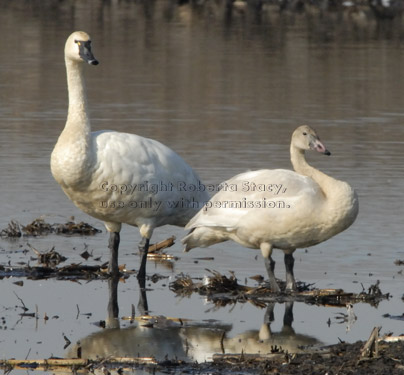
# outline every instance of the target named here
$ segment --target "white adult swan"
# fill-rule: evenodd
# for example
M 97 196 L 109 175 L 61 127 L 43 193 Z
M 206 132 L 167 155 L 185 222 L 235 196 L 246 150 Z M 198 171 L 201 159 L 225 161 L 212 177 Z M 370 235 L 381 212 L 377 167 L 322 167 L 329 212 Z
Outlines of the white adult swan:
M 324 154 L 330 155 L 313 129 L 305 125 L 297 128 L 292 135 L 290 150 L 292 164 L 295 172 L 281 169 L 252 171 L 240 174 L 223 183 L 223 189 L 216 193 L 206 205 L 185 227 L 192 231 L 183 239 L 186 251 L 196 247 L 205 247 L 228 240 L 232 240 L 246 247 L 261 250 L 269 277 L 271 288 L 275 291 L 279 291 L 279 287 L 275 279 L 274 272 L 275 263 L 271 257 L 273 248 L 281 249 L 285 252 L 286 282 L 286 290 L 297 290 L 293 271 L 294 259 L 292 254 L 298 248 L 312 246 L 328 239 L 349 227 L 356 219 L 358 212 L 358 199 L 354 190 L 345 182 L 334 179 L 309 165 L 305 158 L 305 150 L 314 150 Z
M 150 239 L 154 228 L 167 224 L 183 226 L 189 221 L 209 198 L 205 191 L 195 191 L 194 186 L 201 186 L 198 176 L 186 162 L 173 151 L 159 142 L 132 134 L 109 131 L 91 132 L 83 74 L 83 62 L 93 65 L 99 64 L 91 52 L 91 41 L 89 35 L 84 32 L 74 32 L 67 40 L 65 47 L 65 58 L 69 98 L 69 105 L 66 125 L 57 142 L 51 156 L 51 169 L 53 176 L 76 206 L 88 214 L 103 221 L 110 235 L 109 246 L 111 252 L 109 266 L 109 273 L 118 274 L 118 250 L 122 223 L 139 227 L 142 240 L 139 246 L 142 257 L 137 279 L 145 280 L 147 253 Z

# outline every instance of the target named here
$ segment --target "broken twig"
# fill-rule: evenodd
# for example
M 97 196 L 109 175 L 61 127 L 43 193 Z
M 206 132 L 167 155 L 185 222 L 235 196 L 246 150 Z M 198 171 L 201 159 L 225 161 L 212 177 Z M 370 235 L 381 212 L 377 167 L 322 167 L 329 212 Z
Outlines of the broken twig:
M 378 342 L 379 332 L 381 328 L 382 327 L 374 327 L 369 338 L 365 344 L 361 351 L 361 358 L 368 358 L 377 357 L 378 355 Z

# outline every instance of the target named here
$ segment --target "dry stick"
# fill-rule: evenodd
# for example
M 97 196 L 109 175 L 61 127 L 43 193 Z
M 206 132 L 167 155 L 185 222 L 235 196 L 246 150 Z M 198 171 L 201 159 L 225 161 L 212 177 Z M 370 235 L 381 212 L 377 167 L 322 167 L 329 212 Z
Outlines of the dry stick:
M 27 243 L 27 246 L 30 247 L 33 252 L 39 257 L 42 255 L 40 251 L 39 251 L 31 245 L 32 244 Z
M 38 310 L 38 306 L 39 305 L 35 304 L 35 329 L 38 330 L 38 323 L 39 317 Z
M 140 357 L 136 358 L 124 357 L 109 357 L 109 358 L 97 360 L 92 361 L 87 359 L 75 358 L 71 359 L 67 358 L 51 358 L 47 359 L 25 360 L 18 360 L 14 359 L 4 360 L 0 360 L 0 366 L 11 366 L 19 368 L 25 368 L 29 367 L 34 368 L 45 368 L 49 366 L 58 366 L 62 367 L 77 366 L 87 366 L 90 362 L 95 363 L 105 363 L 109 364 L 116 363 L 125 365 L 142 364 L 146 365 L 149 364 L 157 364 L 157 362 L 154 358 L 150 357 Z
M 361 351 L 361 358 L 369 358 L 373 356 L 374 357 L 378 356 L 378 337 L 381 327 L 374 327 L 369 338 L 365 344 Z
M 391 342 L 397 342 L 404 341 L 404 336 L 386 336 L 388 337 L 383 337 L 378 339 L 379 343 L 380 341 Z
M 237 361 L 237 362 L 246 360 L 251 361 L 263 362 L 265 361 L 272 360 L 285 361 L 285 353 L 272 353 L 263 355 L 261 354 L 250 354 L 242 353 L 240 354 L 214 354 L 212 358 L 214 362 L 223 361 L 228 361 L 232 362 Z
M 174 244 L 176 238 L 177 237 L 173 236 L 169 238 L 156 244 L 150 245 L 148 250 L 150 254 L 151 253 L 157 252 L 165 248 L 170 247 Z
M 29 310 L 25 305 L 22 299 L 14 292 L 13 292 L 17 298 L 22 304 L 23 305 L 23 309 L 24 311 L 28 311 Z
M 221 348 L 222 352 L 222 354 L 225 354 L 224 340 L 226 333 L 226 331 L 223 331 L 221 336 L 220 343 Z

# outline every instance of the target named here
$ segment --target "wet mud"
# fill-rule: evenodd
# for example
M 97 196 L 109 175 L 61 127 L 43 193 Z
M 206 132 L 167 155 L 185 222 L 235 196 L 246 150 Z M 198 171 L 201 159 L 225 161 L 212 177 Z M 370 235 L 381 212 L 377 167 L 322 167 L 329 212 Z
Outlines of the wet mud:
M 317 374 L 355 374 L 362 375 L 376 374 L 380 375 L 389 374 L 402 374 L 404 370 L 404 359 L 402 354 L 404 350 L 404 341 L 401 336 L 396 342 L 388 342 L 381 340 L 378 344 L 379 348 L 377 354 L 373 353 L 367 357 L 360 355 L 366 343 L 358 342 L 352 344 L 342 343 L 324 348 L 316 353 L 304 353 L 292 354 L 285 352 L 280 348 L 274 348 L 273 352 L 265 355 L 255 354 L 244 354 L 214 355 L 213 362 L 195 363 L 187 363 L 181 360 L 169 359 L 157 361 L 153 358 L 101 358 L 97 360 L 81 359 L 68 359 L 52 358 L 45 360 L 8 360 L 0 361 L 0 366 L 6 373 L 16 369 L 51 371 L 71 371 L 75 373 L 83 371 L 87 373 L 109 373 L 113 371 L 119 373 L 141 369 L 151 373 L 159 372 L 169 374 L 302 374 L 306 375 Z

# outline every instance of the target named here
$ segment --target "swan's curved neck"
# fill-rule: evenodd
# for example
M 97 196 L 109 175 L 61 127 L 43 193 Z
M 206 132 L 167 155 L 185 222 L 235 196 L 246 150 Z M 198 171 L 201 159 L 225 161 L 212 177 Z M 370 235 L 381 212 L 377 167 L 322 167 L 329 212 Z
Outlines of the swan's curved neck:
M 83 64 L 78 63 L 67 59 L 66 62 L 67 79 L 69 100 L 68 115 L 65 130 L 72 130 L 76 135 L 87 136 L 90 134 L 91 130 L 90 121 L 88 116 L 87 105 L 86 87 L 85 86 L 83 70 Z
M 301 149 L 294 147 L 292 144 L 290 150 L 292 164 L 295 171 L 300 174 L 312 178 L 320 186 L 325 196 L 329 196 L 329 194 L 333 189 L 338 181 L 315 168 L 309 165 L 306 160 L 305 155 L 305 151 Z

